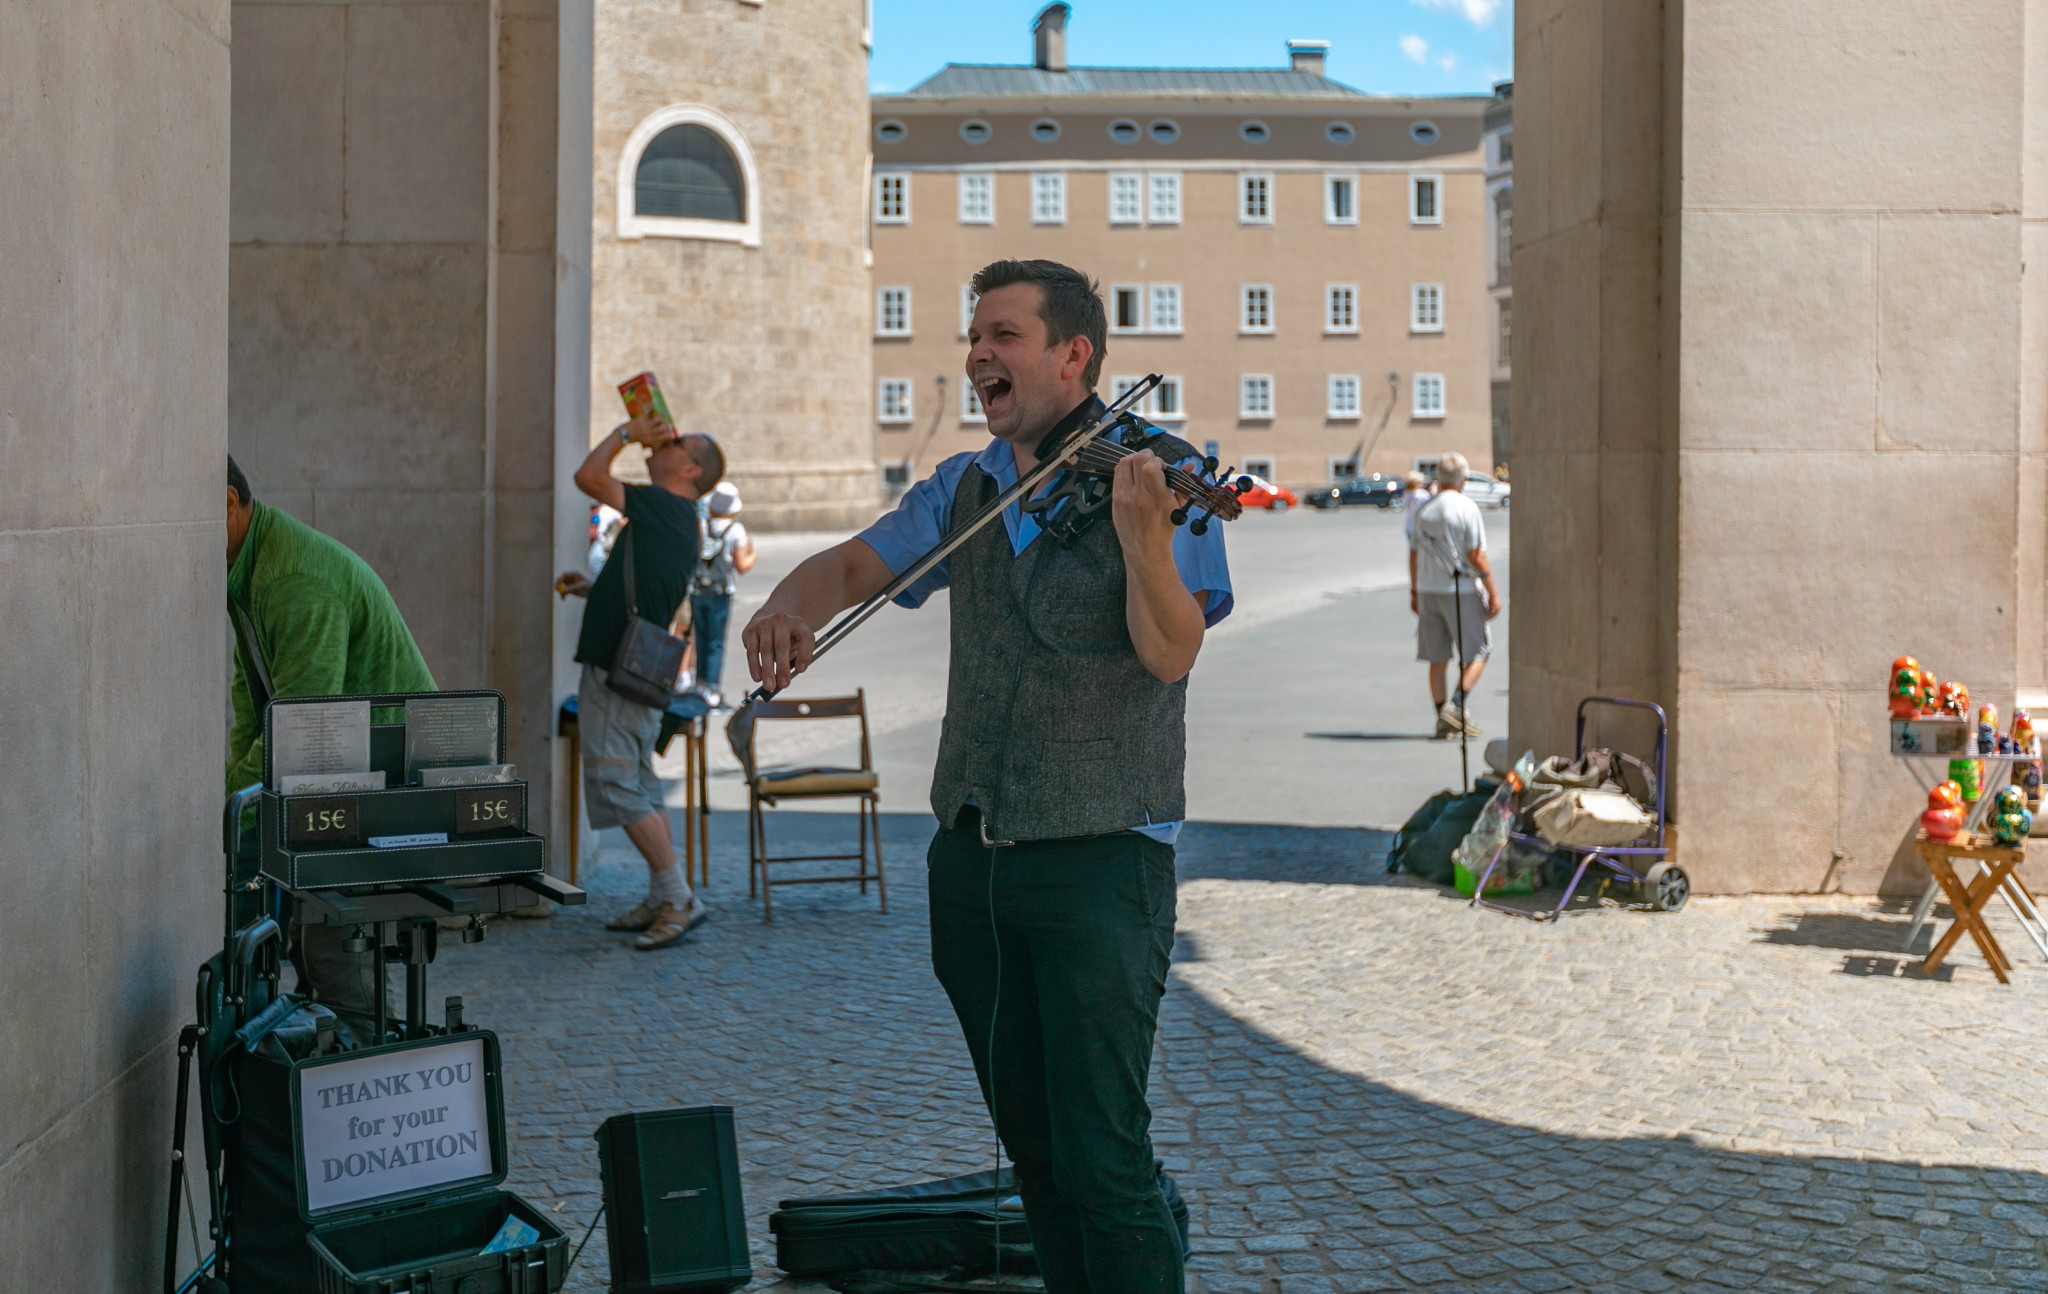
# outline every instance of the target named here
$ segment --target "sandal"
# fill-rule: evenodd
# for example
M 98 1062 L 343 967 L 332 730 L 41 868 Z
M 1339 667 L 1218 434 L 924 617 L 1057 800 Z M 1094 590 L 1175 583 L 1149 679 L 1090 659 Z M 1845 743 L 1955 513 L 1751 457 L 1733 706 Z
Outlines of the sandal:
M 623 932 L 642 932 L 653 926 L 660 914 L 658 909 L 643 901 L 627 913 L 607 920 L 604 927 L 608 930 Z
M 700 899 L 692 903 L 688 920 L 671 904 L 662 904 L 654 922 L 633 943 L 636 951 L 651 951 L 671 946 L 682 941 L 689 933 L 708 920 L 709 911 Z

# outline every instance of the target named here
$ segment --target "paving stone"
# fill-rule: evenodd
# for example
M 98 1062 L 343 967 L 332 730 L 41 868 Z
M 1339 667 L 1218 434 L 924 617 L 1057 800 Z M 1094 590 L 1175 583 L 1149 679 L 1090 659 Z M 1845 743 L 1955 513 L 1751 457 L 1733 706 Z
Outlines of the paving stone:
M 1181 840 L 1180 928 L 1152 1076 L 1156 1143 L 1189 1202 L 1195 1249 L 1189 1288 L 1219 1294 L 1403 1290 L 1652 1291 L 2048 1290 L 2048 1035 L 2033 1029 L 2048 995 L 2048 973 L 2014 931 L 2015 984 L 1999 987 L 1970 949 L 1957 952 L 1950 981 L 1843 973 L 1855 956 L 1897 947 L 1905 918 L 1885 904 L 1837 897 L 1698 899 L 1674 917 L 1607 908 L 1544 927 L 1482 911 L 1382 872 L 1383 832 L 1193 823 Z M 744 896 L 744 822 L 722 813 L 712 823 L 715 918 L 678 949 L 640 956 L 600 925 L 645 887 L 637 861 L 615 844 L 584 863 L 592 903 L 542 922 L 497 922 L 482 945 L 444 945 L 431 990 L 464 994 L 468 1019 L 498 1032 L 504 1048 L 511 1186 L 579 1238 L 601 1201 L 592 1131 L 613 1113 L 709 1103 L 735 1107 L 756 1278 L 750 1291 L 820 1291 L 822 1284 L 777 1277 L 765 1217 L 779 1199 L 987 1170 L 996 1145 L 948 1005 L 929 972 L 922 867 L 929 820 L 886 816 L 891 913 L 847 886 L 785 890 L 770 926 Z M 793 849 L 851 835 L 846 818 L 790 813 L 777 839 Z M 565 1289 L 590 1294 L 608 1287 L 604 1243 L 592 1240 Z

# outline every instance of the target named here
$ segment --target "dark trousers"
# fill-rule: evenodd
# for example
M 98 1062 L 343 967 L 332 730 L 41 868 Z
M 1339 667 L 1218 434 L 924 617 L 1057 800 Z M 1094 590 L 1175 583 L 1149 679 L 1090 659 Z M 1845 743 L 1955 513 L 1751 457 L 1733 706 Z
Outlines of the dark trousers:
M 696 674 L 699 684 L 714 689 L 719 689 L 732 597 L 729 593 L 696 591 L 691 594 L 692 630 L 697 646 Z
M 928 852 L 932 964 L 956 1011 L 1000 1138 L 1014 1165 L 1047 1294 L 1178 1294 L 1185 1289 L 1180 1242 L 1157 1179 L 1149 1133 L 1148 1074 L 1173 937 L 1176 907 L 1173 848 L 1131 833 L 990 848 L 979 841 L 979 815 L 970 808 L 957 826 L 940 828 Z

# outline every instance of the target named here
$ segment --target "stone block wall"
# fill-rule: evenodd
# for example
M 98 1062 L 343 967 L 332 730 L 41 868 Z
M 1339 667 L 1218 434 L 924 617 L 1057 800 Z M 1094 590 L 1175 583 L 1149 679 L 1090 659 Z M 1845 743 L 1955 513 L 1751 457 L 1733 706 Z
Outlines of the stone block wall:
M 624 418 L 616 383 L 642 370 L 655 370 L 679 424 L 716 435 L 727 451 L 730 477 L 743 492 L 748 524 L 760 529 L 825 529 L 865 524 L 880 507 L 873 421 L 872 299 L 864 246 L 868 105 L 862 7 L 858 0 L 614 0 L 596 16 L 592 212 L 593 319 L 589 433 L 593 441 Z M 706 105 L 732 121 L 751 147 L 759 172 L 760 245 L 661 237 L 619 238 L 618 177 L 621 155 L 634 128 L 654 112 L 682 102 Z M 641 470 L 639 451 L 628 451 L 623 470 Z
M 1672 3 L 1658 12 L 1616 0 L 1531 0 L 1517 9 L 1517 505 L 1515 742 L 1550 749 L 1569 741 L 1569 706 L 1584 691 L 1634 691 L 1670 706 L 1677 732 L 1674 791 L 1681 856 L 1707 890 L 1916 890 L 1925 880 L 1908 848 L 1920 792 L 1887 747 L 1883 676 L 1902 651 L 2002 709 L 2048 680 L 2042 586 L 2048 449 L 2048 291 L 2039 269 L 2048 240 L 2048 127 L 2040 109 L 2048 57 L 2048 2 L 1975 0 L 1963 7 Z
M 6 86 L 6 144 L 0 155 L 0 541 L 0 712 L 8 717 L 0 754 L 0 872 L 8 881 L 0 935 L 0 1289 L 87 1292 L 154 1288 L 159 1276 L 177 1029 L 189 1016 L 195 968 L 219 943 L 225 576 L 224 490 L 229 132 L 229 18 L 226 0 L 27 0 L 0 9 L 0 86 Z

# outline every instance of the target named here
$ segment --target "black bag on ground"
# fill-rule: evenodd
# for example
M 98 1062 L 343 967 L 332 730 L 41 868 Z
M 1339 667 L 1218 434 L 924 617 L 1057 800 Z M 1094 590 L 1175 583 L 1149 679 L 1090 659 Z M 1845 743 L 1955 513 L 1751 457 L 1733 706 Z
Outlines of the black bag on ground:
M 778 1267 L 793 1276 L 812 1276 L 875 1269 L 936 1272 L 962 1268 L 988 1270 L 996 1266 L 999 1238 L 1001 1265 L 1006 1270 L 1035 1270 L 1035 1260 L 1012 1169 L 985 1172 L 875 1191 L 784 1200 L 768 1221 L 776 1242 Z M 1189 1249 L 1189 1220 L 1185 1202 L 1161 1166 L 1157 1173 L 1185 1255 Z
M 1464 795 L 1446 789 L 1431 797 L 1399 830 L 1387 858 L 1388 872 L 1405 871 L 1437 885 L 1452 885 L 1455 876 L 1452 855 L 1468 833 L 1492 794 L 1492 784 Z

